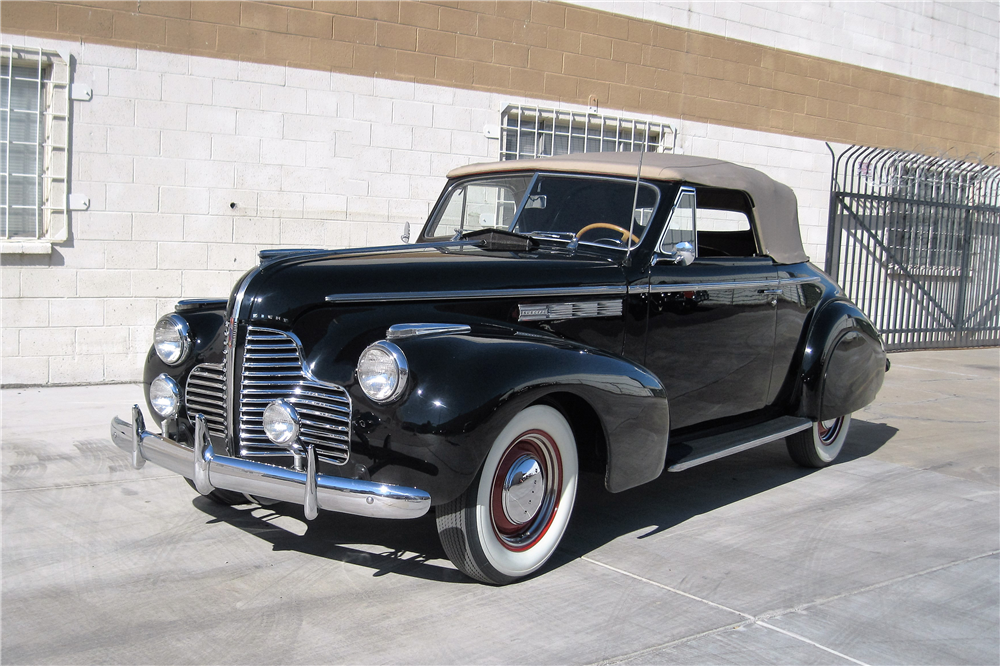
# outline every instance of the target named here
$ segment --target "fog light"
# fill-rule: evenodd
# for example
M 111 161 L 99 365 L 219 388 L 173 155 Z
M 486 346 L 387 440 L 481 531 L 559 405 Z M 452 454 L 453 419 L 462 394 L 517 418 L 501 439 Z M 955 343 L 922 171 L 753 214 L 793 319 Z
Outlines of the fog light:
M 160 374 L 151 382 L 149 390 L 149 400 L 153 409 L 163 418 L 171 418 L 178 413 L 180 405 L 180 389 L 175 380 L 165 374 Z
M 358 362 L 357 375 L 361 388 L 370 399 L 382 403 L 396 399 L 403 393 L 408 376 L 408 367 L 401 349 L 391 342 L 381 341 L 373 344 L 364 350 Z
M 291 443 L 299 436 L 299 417 L 293 406 L 284 400 L 280 399 L 269 403 L 263 414 L 263 428 L 268 438 L 273 442 L 280 445 L 285 445 Z
M 186 358 L 192 347 L 192 341 L 188 324 L 183 318 L 175 314 L 168 314 L 159 320 L 154 329 L 154 349 L 161 360 L 169 365 L 176 365 Z

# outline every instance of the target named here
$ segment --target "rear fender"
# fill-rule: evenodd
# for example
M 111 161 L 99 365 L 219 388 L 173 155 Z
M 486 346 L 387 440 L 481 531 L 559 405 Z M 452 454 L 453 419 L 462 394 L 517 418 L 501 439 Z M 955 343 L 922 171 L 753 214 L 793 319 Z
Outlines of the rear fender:
M 606 486 L 615 493 L 656 478 L 664 466 L 669 420 L 666 394 L 660 382 L 648 370 L 596 349 L 539 336 L 492 337 L 469 335 L 443 335 L 394 340 L 406 356 L 410 374 L 405 396 L 395 409 L 393 419 L 403 431 L 424 436 L 424 445 L 432 448 L 433 457 L 466 479 L 463 490 L 473 478 L 498 433 L 518 411 L 551 395 L 570 393 L 586 401 L 599 418 L 607 448 Z M 435 497 L 435 503 L 448 500 Z
M 812 324 L 804 351 L 801 369 L 801 397 L 798 414 L 816 420 L 825 420 L 854 412 L 871 403 L 882 385 L 886 368 L 886 354 L 877 331 L 864 314 L 849 300 L 830 301 L 820 310 Z

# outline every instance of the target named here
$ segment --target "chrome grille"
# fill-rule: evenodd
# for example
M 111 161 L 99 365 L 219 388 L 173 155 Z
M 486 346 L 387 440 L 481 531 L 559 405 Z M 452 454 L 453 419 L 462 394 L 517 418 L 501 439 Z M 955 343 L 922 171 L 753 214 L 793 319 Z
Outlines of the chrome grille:
M 345 464 L 350 452 L 350 429 L 351 403 L 346 390 L 339 386 L 317 381 L 305 373 L 297 341 L 287 333 L 269 329 L 249 327 L 243 360 L 240 395 L 239 435 L 240 456 L 290 456 L 286 448 L 271 442 L 264 432 L 262 422 L 264 409 L 272 400 L 283 399 L 293 405 L 300 417 L 300 441 L 305 445 L 314 444 L 318 459 L 335 464 Z
M 186 411 L 193 423 L 194 416 L 199 413 L 204 415 L 209 434 L 216 437 L 225 438 L 227 430 L 225 411 L 225 366 L 221 364 L 206 364 L 197 365 L 191 372 L 188 378 L 185 390 L 185 401 Z

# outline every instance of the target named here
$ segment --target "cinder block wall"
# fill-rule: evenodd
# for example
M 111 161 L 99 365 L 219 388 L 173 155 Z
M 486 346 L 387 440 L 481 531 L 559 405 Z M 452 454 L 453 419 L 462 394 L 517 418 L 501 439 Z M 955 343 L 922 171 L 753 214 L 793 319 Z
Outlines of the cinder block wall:
M 702 12 L 699 27 L 723 31 L 713 35 L 610 12 L 553 3 L 305 3 L 308 7 L 258 3 L 4 3 L 0 7 L 4 44 L 40 46 L 72 54 L 75 81 L 92 87 L 93 100 L 72 103 L 71 191 L 90 197 L 90 209 L 72 213 L 69 242 L 55 245 L 50 256 L 2 254 L 2 382 L 6 385 L 137 381 L 156 318 L 181 298 L 227 295 L 236 278 L 255 263 L 258 250 L 273 247 L 344 247 L 397 243 L 404 222 L 422 223 L 450 167 L 499 157 L 498 141 L 483 134 L 509 103 L 583 109 L 595 94 L 602 112 L 669 122 L 678 132 L 678 148 L 686 153 L 728 159 L 761 169 L 796 189 L 807 252 L 822 264 L 826 232 L 830 161 L 824 140 L 911 148 L 924 146 L 982 151 L 998 140 L 996 95 L 866 69 L 851 62 L 868 56 L 868 38 L 839 62 L 773 48 L 766 40 L 799 30 L 799 23 L 755 17 L 771 28 L 756 43 L 725 38 L 730 23 L 712 24 L 713 13 Z M 970 30 L 955 35 L 950 51 L 959 55 Z M 642 8 L 676 11 L 678 3 L 652 3 Z M 784 5 L 766 5 L 780 17 Z M 893 48 L 892 35 L 878 39 Z

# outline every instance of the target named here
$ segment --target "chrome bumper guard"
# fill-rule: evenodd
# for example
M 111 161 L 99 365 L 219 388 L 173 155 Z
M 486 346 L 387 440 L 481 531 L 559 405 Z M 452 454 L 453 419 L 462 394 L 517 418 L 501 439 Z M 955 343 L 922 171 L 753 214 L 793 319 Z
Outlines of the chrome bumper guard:
M 415 518 L 424 515 L 430 507 L 430 495 L 425 491 L 413 488 L 375 483 L 370 481 L 322 475 L 317 472 L 315 451 L 311 445 L 306 450 L 305 472 L 238 458 L 216 455 L 213 450 L 203 416 L 196 415 L 194 449 L 166 437 L 146 430 L 141 410 L 137 405 L 132 408 L 132 423 L 116 417 L 111 422 L 111 439 L 117 446 L 131 455 L 133 468 L 139 469 L 148 461 L 192 480 L 200 493 L 206 495 L 215 489 L 223 489 L 254 496 L 303 505 L 306 519 L 317 517 L 319 509 L 378 518 Z

